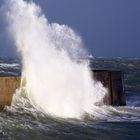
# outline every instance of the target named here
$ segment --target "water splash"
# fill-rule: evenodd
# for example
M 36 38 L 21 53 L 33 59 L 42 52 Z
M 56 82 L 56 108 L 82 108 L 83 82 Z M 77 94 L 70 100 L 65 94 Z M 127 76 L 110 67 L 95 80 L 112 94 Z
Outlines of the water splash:
M 106 93 L 106 89 L 102 85 L 100 82 L 96 82 L 92 79 L 89 66 L 87 61 L 78 62 L 77 60 L 88 54 L 83 48 L 83 45 L 81 37 L 75 33 L 72 29 L 65 25 L 60 25 L 56 23 L 49 23 L 46 17 L 42 12 L 40 7 L 33 2 L 29 2 L 21 0 L 7 0 L 5 7 L 6 11 L 6 15 L 8 23 L 8 29 L 10 34 L 13 39 L 18 50 L 21 55 L 23 67 L 22 72 L 22 79 L 26 80 L 25 87 L 26 91 L 26 95 L 29 99 L 32 105 L 41 111 L 52 115 L 64 118 L 78 118 L 82 117 L 86 113 L 94 113 L 94 107 L 97 102 L 102 102 L 103 97 Z

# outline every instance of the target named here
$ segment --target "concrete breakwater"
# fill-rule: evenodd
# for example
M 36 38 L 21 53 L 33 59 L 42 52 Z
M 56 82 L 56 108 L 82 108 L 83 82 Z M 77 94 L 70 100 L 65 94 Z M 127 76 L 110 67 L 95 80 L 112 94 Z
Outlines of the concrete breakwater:
M 114 71 L 100 70 L 92 70 L 93 76 L 94 79 L 100 81 L 108 90 L 108 96 L 106 98 L 105 102 L 110 105 L 117 106 L 121 106 L 126 105 L 125 93 L 123 87 L 123 79 L 122 72 L 118 71 Z M 6 105 L 9 106 L 11 105 L 12 98 L 14 93 L 15 93 L 16 89 L 20 88 L 21 78 L 20 76 L 1 76 L 0 79 L 0 111 L 2 111 Z
M 17 89 L 21 86 L 20 85 L 21 78 L 19 77 L 7 76 L 9 77 L 3 76 L 1 76 L 0 79 L 0 111 L 2 111 L 6 105 L 9 106 L 11 105 L 12 98 L 14 93 L 15 93 L 16 89 Z
M 103 85 L 105 87 L 108 89 L 108 94 L 105 100 L 106 103 L 113 106 L 122 106 L 126 105 L 126 97 L 124 89 L 123 74 L 121 71 L 105 70 L 92 70 L 93 76 L 94 79 L 100 81 Z

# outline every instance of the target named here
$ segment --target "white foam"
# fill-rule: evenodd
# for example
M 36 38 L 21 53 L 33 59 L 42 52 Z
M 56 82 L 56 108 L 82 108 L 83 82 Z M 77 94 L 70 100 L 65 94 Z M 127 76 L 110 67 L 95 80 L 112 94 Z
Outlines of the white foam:
M 7 0 L 7 3 L 5 7 L 8 24 L 8 29 L 16 45 L 18 50 L 22 57 L 23 70 L 22 71 L 22 78 L 27 81 L 25 85 L 27 96 L 33 105 L 38 109 L 43 112 L 60 117 L 67 118 L 78 118 L 82 117 L 86 113 L 94 113 L 94 107 L 97 102 L 102 102 L 103 97 L 106 93 L 106 89 L 102 85 L 102 84 L 94 81 L 91 76 L 89 66 L 87 61 L 80 62 L 76 61 L 81 58 L 87 54 L 85 50 L 83 49 L 83 45 L 81 37 L 75 33 L 72 29 L 65 25 L 60 25 L 56 23 L 49 23 L 47 19 L 44 14 L 42 14 L 40 7 L 34 3 L 21 0 Z

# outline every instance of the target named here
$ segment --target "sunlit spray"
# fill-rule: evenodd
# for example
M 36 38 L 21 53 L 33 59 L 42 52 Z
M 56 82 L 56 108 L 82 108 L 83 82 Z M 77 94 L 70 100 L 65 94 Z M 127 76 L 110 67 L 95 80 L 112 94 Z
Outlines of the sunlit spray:
M 26 93 L 32 105 L 42 112 L 53 115 L 58 117 L 67 118 L 80 118 L 86 113 L 94 113 L 94 107 L 97 102 L 101 102 L 103 98 L 106 93 L 106 89 L 102 85 L 101 83 L 97 82 L 92 79 L 88 62 L 84 60 L 82 61 L 77 61 L 82 57 L 87 55 L 86 51 L 83 49 L 83 45 L 81 37 L 76 33 L 72 29 L 65 25 L 60 25 L 56 23 L 49 23 L 46 17 L 42 12 L 40 7 L 33 2 L 29 2 L 21 0 L 7 0 L 5 7 L 6 11 L 6 15 L 8 23 L 8 30 L 14 41 L 18 51 L 21 55 L 23 68 L 22 69 L 22 79 L 26 80 L 25 85 Z

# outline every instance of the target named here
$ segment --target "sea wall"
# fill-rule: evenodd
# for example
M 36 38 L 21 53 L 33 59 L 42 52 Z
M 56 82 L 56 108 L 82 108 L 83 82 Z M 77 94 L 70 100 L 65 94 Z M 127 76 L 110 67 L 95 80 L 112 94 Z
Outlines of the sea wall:
M 106 104 L 112 105 L 115 106 L 121 106 L 126 105 L 125 93 L 123 87 L 123 76 L 121 71 L 116 71 L 98 70 L 92 70 L 93 79 L 101 82 L 108 90 L 108 95 L 105 100 Z M 10 106 L 11 104 L 12 99 L 13 95 L 18 88 L 20 87 L 21 77 L 19 76 L 16 77 L 12 76 L 1 76 L 0 79 L 0 111 L 2 111 L 5 106 L 5 105 Z
M 93 78 L 96 80 L 101 82 L 104 86 L 105 87 L 108 89 L 108 97 L 107 95 L 106 100 L 105 102 L 110 105 L 115 106 L 122 106 L 126 105 L 126 97 L 124 89 L 123 77 L 123 73 L 120 71 L 103 70 L 92 70 Z
M 5 77 L 0 77 L 0 111 L 4 109 L 3 108 L 6 106 L 4 105 L 10 106 L 11 104 L 12 99 L 14 92 L 15 94 L 16 89 L 20 87 L 20 83 L 21 79 L 20 77 L 15 77 L 11 76 L 7 77 L 3 76 Z

